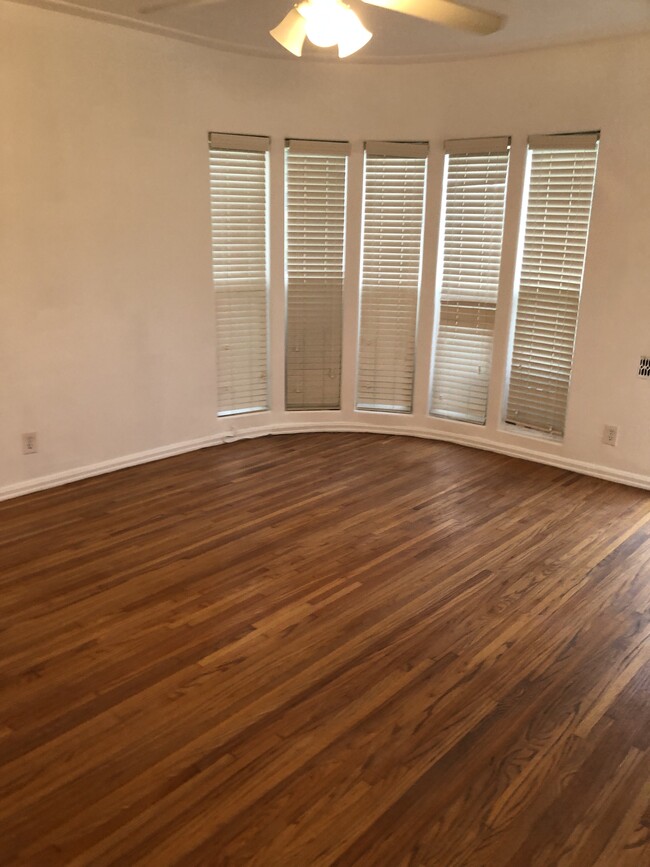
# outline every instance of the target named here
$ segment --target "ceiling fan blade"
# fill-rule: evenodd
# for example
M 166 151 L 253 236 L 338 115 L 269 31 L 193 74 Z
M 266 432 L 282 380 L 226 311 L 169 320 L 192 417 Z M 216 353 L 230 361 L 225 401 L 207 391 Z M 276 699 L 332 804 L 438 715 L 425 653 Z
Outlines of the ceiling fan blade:
M 269 31 L 271 36 L 281 45 L 290 52 L 298 57 L 302 56 L 302 51 L 306 36 L 306 22 L 304 17 L 298 12 L 296 8 L 293 8 L 280 23 L 273 30 Z
M 138 10 L 140 14 L 152 14 L 161 11 L 202 6 L 207 5 L 216 5 L 224 2 L 224 0 L 161 0 L 161 1 L 141 8 Z
M 439 24 L 485 35 L 495 32 L 502 28 L 505 22 L 505 16 L 468 7 L 449 0 L 361 0 L 367 4 L 391 10 Z

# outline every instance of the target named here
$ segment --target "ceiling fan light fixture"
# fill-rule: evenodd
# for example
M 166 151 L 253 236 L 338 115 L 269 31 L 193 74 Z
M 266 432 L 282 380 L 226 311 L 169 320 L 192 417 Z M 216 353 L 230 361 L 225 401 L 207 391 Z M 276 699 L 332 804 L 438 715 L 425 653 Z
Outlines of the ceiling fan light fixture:
M 305 38 L 318 47 L 329 47 L 338 46 L 339 57 L 346 57 L 361 49 L 374 35 L 364 27 L 357 14 L 342 0 L 301 0 L 269 34 L 286 49 L 297 56 L 301 56 Z

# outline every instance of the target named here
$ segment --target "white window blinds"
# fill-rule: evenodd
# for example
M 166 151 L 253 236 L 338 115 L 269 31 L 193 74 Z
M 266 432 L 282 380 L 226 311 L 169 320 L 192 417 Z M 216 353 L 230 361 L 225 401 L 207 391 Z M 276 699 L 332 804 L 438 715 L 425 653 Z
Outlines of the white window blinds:
M 481 424 L 485 424 L 501 259 L 509 149 L 509 138 L 446 141 L 445 174 L 439 255 L 440 268 L 437 295 L 439 307 L 434 358 L 431 410 L 433 415 Z
M 290 140 L 288 144 L 286 160 L 286 268 L 287 290 L 286 375 L 286 409 L 291 410 L 330 410 L 340 408 L 341 357 L 342 345 L 342 297 L 343 285 L 347 156 L 350 145 L 342 142 L 320 142 Z
M 560 436 L 564 433 L 565 419 L 594 186 L 598 147 L 598 134 L 530 137 L 526 179 L 525 222 L 521 240 L 515 331 L 512 352 L 506 422 Z
M 361 307 L 356 409 L 399 412 L 412 412 L 416 329 L 421 270 L 422 241 L 428 144 L 418 143 L 367 142 L 365 158 Z
M 210 137 L 210 183 L 213 279 L 216 305 L 218 412 L 220 416 L 268 409 L 267 367 L 268 325 L 267 306 L 268 274 L 267 261 L 267 155 L 269 140 L 263 137 L 231 135 L 212 133 Z

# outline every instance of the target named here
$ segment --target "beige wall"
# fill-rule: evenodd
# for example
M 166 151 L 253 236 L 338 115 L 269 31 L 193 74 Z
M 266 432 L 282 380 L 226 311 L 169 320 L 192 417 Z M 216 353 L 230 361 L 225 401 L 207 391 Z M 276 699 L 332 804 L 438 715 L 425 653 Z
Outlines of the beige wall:
M 650 111 L 650 36 L 487 59 L 404 66 L 331 65 L 239 57 L 117 27 L 5 2 L 0 10 L 0 497 L 115 464 L 197 445 L 237 429 L 320 422 L 322 415 L 282 413 L 282 181 L 274 183 L 272 248 L 273 412 L 221 424 L 216 417 L 215 355 L 210 271 L 206 133 L 209 129 L 272 135 L 275 166 L 281 168 L 283 137 L 349 138 L 355 147 L 350 170 L 350 224 L 360 215 L 361 141 L 366 138 L 430 139 L 433 148 L 415 416 L 406 418 L 353 413 L 358 241 L 349 244 L 346 306 L 344 410 L 327 416 L 328 426 L 366 423 L 466 441 L 650 485 L 650 383 L 635 376 L 640 353 L 650 353 Z M 525 143 L 528 133 L 602 129 L 599 172 L 566 435 L 562 445 L 501 430 L 500 405 Z M 503 276 L 489 422 L 485 429 L 426 418 L 436 223 L 444 138 L 512 134 L 513 144 Z M 39 454 L 22 456 L 20 434 L 38 431 Z M 618 448 L 601 445 L 603 424 L 620 425 Z

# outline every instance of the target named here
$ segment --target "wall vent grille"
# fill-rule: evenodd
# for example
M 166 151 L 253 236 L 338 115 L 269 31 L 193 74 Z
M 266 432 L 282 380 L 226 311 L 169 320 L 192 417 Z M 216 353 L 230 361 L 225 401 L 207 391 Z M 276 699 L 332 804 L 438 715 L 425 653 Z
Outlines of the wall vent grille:
M 638 373 L 640 377 L 646 378 L 650 379 L 650 355 L 648 356 L 642 356 L 640 360 L 639 368 Z

